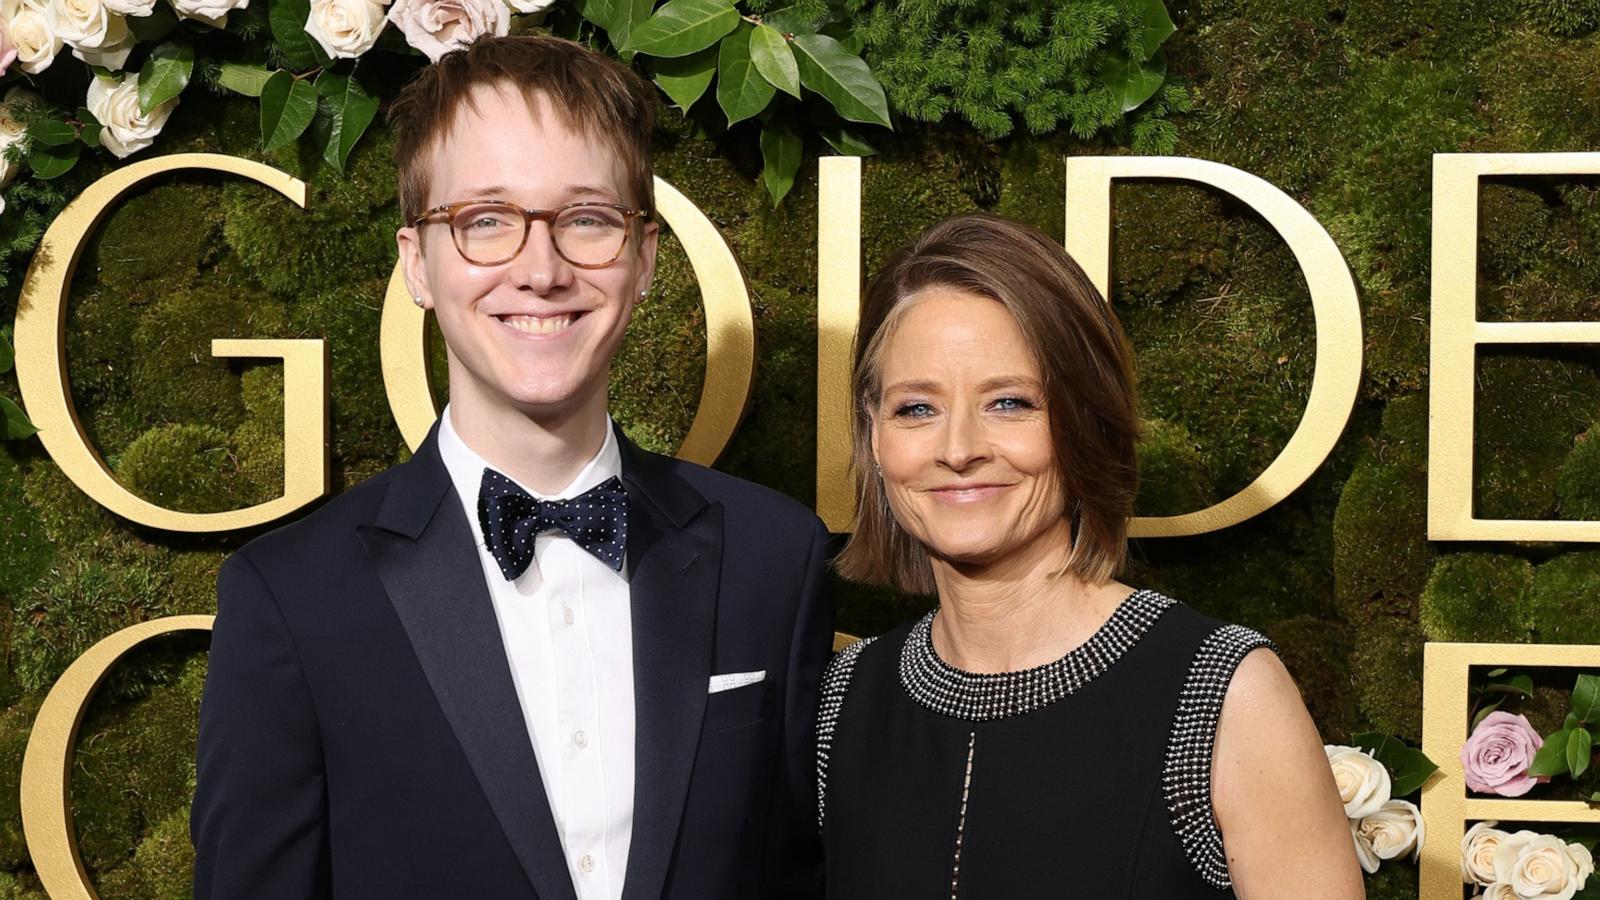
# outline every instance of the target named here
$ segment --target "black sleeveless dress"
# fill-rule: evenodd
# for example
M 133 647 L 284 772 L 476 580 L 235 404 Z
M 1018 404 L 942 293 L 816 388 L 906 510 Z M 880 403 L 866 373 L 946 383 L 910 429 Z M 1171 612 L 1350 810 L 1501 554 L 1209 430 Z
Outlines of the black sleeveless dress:
M 976 675 L 951 668 L 936 656 L 930 639 L 933 614 L 842 649 L 825 672 L 818 716 L 819 818 L 825 835 L 828 900 L 1033 900 L 1037 898 L 1217 898 L 1234 896 L 1210 800 L 1210 766 L 1216 727 L 1231 675 L 1247 652 L 1270 643 L 1255 631 L 1218 622 L 1153 591 L 1138 591 L 1086 642 L 1056 662 L 1021 672 Z

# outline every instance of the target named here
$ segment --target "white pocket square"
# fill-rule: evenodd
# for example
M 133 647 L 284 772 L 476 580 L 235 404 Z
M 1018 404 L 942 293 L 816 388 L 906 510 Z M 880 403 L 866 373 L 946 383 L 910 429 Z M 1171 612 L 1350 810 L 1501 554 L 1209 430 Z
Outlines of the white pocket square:
M 766 674 L 765 670 L 758 671 L 712 675 L 710 679 L 708 693 L 712 694 L 746 686 L 763 681 Z

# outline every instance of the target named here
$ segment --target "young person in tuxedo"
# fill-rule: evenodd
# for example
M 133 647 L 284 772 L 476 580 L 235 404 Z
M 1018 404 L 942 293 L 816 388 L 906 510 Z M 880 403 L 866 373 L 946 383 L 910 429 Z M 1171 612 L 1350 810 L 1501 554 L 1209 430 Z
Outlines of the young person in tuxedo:
M 201 721 L 192 823 L 199 900 L 390 898 L 500 900 L 739 900 L 819 896 L 821 870 L 812 773 L 815 691 L 830 648 L 833 612 L 823 589 L 827 532 L 806 508 L 770 490 L 634 447 L 607 415 L 607 374 L 635 306 L 647 298 L 657 247 L 649 156 L 653 97 L 637 75 L 577 44 L 540 35 L 481 40 L 425 69 L 391 108 L 403 225 L 396 235 L 406 280 L 419 305 L 434 311 L 448 348 L 449 406 L 412 459 L 347 491 L 304 519 L 252 541 L 224 564 Z

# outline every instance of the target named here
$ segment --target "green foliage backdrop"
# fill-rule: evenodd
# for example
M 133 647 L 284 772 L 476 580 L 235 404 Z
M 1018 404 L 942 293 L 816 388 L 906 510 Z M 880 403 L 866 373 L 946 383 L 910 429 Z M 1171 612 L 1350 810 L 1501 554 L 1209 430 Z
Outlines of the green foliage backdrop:
M 1563 545 L 1436 546 L 1424 539 L 1430 172 L 1434 152 L 1600 150 L 1600 4 L 1591 0 L 1199 0 L 1172 6 L 1180 31 L 1164 46 L 1171 76 L 1186 92 L 1160 126 L 1175 128 L 1176 152 L 1240 166 L 1292 193 L 1331 231 L 1361 286 L 1367 357 L 1362 399 L 1336 451 L 1307 486 L 1269 513 L 1216 535 L 1138 544 L 1130 580 L 1162 589 L 1208 612 L 1262 629 L 1276 641 L 1330 741 L 1370 728 L 1418 739 L 1422 645 L 1425 639 L 1600 642 L 1600 553 Z M 303 212 L 249 183 L 181 176 L 130 199 L 108 220 L 80 267 L 69 317 L 68 360 L 78 408 L 119 478 L 142 496 L 186 511 L 232 508 L 275 495 L 281 472 L 279 371 L 210 359 L 212 337 L 323 337 L 331 349 L 336 492 L 404 458 L 380 385 L 377 323 L 397 225 L 387 141 L 375 132 L 337 177 L 307 149 L 260 153 L 254 105 L 195 93 L 174 116 L 157 151 L 208 150 L 262 158 L 313 182 L 313 205 Z M 1138 348 L 1147 431 L 1141 513 L 1191 510 L 1242 488 L 1279 452 L 1300 416 L 1313 364 L 1313 322 L 1305 285 L 1284 245 L 1253 215 L 1202 188 L 1135 184 L 1117 190 L 1116 302 Z M 29 724 L 45 690 L 95 640 L 151 616 L 212 612 L 216 566 L 249 536 L 178 537 L 117 522 L 70 485 L 34 442 L 0 444 L 0 899 L 41 896 L 22 839 L 16 784 Z M 669 113 L 661 135 L 658 169 L 719 223 L 749 271 L 762 344 L 753 404 L 721 467 L 811 502 L 813 496 L 816 173 L 808 162 L 788 200 L 775 211 L 758 182 L 760 151 L 730 138 L 708 139 Z M 179 638 L 134 654 L 102 690 L 81 732 L 72 798 L 86 862 L 107 898 L 187 897 L 190 860 L 185 824 L 205 641 Z M 1478 371 L 1477 494 L 1483 516 L 1600 517 L 1600 372 L 1589 350 L 1534 347 L 1484 353 Z M 1062 232 L 1063 155 L 1126 151 L 1060 130 L 990 141 L 956 120 L 901 128 L 864 167 L 864 251 L 868 271 L 917 230 L 950 213 L 985 208 Z M 1484 188 L 1479 301 L 1486 319 L 1600 319 L 1600 189 L 1584 180 L 1514 179 Z M 702 371 L 703 321 L 687 261 L 668 240 L 657 290 L 618 361 L 616 415 L 644 445 L 670 451 L 692 420 Z M 870 634 L 922 608 L 925 601 L 840 586 L 840 628 Z M 1369 885 L 1375 897 L 1415 897 L 1415 868 L 1389 864 Z M 45 223 L 29 214 L 0 217 L 0 243 L 11 246 Z M 56 182 L 15 189 L 71 195 L 94 174 L 85 166 Z M 0 319 L 10 321 L 20 280 L 14 258 Z

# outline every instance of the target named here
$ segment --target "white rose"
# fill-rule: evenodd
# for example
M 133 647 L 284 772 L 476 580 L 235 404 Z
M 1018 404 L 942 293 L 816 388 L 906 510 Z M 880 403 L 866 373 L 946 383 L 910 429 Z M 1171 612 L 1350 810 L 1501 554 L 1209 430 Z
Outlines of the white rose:
M 180 17 L 195 19 L 218 28 L 225 26 L 228 12 L 234 9 L 242 9 L 248 6 L 249 0 L 171 0 L 172 6 Z
M 1325 749 L 1348 819 L 1358 820 L 1374 813 L 1390 800 L 1391 780 L 1387 769 L 1365 751 L 1352 747 L 1325 744 Z
M 11 37 L 18 51 L 17 61 L 21 70 L 28 74 L 37 74 L 48 68 L 63 46 L 62 40 L 55 32 L 43 7 L 29 0 L 24 0 L 10 19 Z
M 506 35 L 509 30 L 509 9 L 502 0 L 397 0 L 389 10 L 388 17 L 402 31 L 408 44 L 422 52 L 435 62 L 446 53 L 462 48 L 475 39 L 485 34 Z
M 1520 831 L 1503 841 L 1495 857 L 1495 870 L 1497 882 L 1509 882 L 1520 898 L 1552 898 L 1556 900 L 1570 900 L 1579 888 L 1578 864 L 1569 854 L 1566 843 L 1553 836 Z
M 1573 843 L 1567 843 L 1566 848 L 1568 855 L 1576 867 L 1577 875 L 1577 882 L 1580 890 L 1586 881 L 1595 872 L 1593 857 L 1588 848 L 1581 844 Z
M 512 10 L 522 14 L 526 14 L 538 12 L 547 8 L 554 4 L 554 0 L 507 0 Z
M 109 11 L 120 15 L 141 17 L 150 15 L 153 11 L 155 4 L 155 0 L 104 0 L 104 4 Z
M 373 46 L 386 23 L 384 4 L 375 0 L 312 0 L 305 30 L 331 58 L 354 58 L 360 56 Z
M 1364 838 L 1374 854 L 1381 860 L 1390 860 L 1410 854 L 1414 858 L 1419 855 L 1425 832 L 1424 824 L 1418 807 L 1409 801 L 1399 800 L 1390 800 L 1377 811 L 1359 821 L 1356 831 Z
M 1349 820 L 1349 825 L 1359 863 L 1364 871 L 1369 874 L 1377 872 L 1380 865 L 1380 860 L 1370 842 L 1370 838 L 1361 832 L 1359 820 Z
M 108 10 L 104 0 L 47 0 L 46 13 L 53 30 L 62 41 L 75 49 L 95 50 L 122 42 L 129 34 L 124 18 Z
M 150 146 L 163 127 L 177 104 L 176 96 L 159 104 L 147 114 L 140 111 L 138 96 L 138 78 L 136 74 L 114 81 L 98 77 L 91 78 L 87 98 L 87 108 L 103 126 L 100 135 L 100 143 L 117 157 L 122 158 Z
M 72 52 L 74 56 L 92 66 L 98 66 L 114 71 L 122 70 L 137 41 L 123 23 L 121 30 L 124 36 L 116 42 L 97 48 L 74 47 Z M 119 22 L 123 21 L 121 17 L 117 17 Z
M 1510 882 L 1496 882 L 1487 886 L 1483 893 L 1476 895 L 1484 900 L 1522 900 L 1515 888 Z
M 1487 886 L 1495 882 L 1493 858 L 1502 841 L 1509 837 L 1507 833 L 1496 828 L 1497 822 L 1487 821 L 1475 824 L 1464 836 L 1461 847 L 1461 863 L 1463 883 Z
M 0 186 L 9 183 L 17 173 L 20 164 L 6 158 L 6 152 L 13 145 L 23 140 L 26 134 L 23 112 L 30 106 L 42 104 L 42 98 L 37 94 L 18 86 L 10 89 L 0 101 Z

